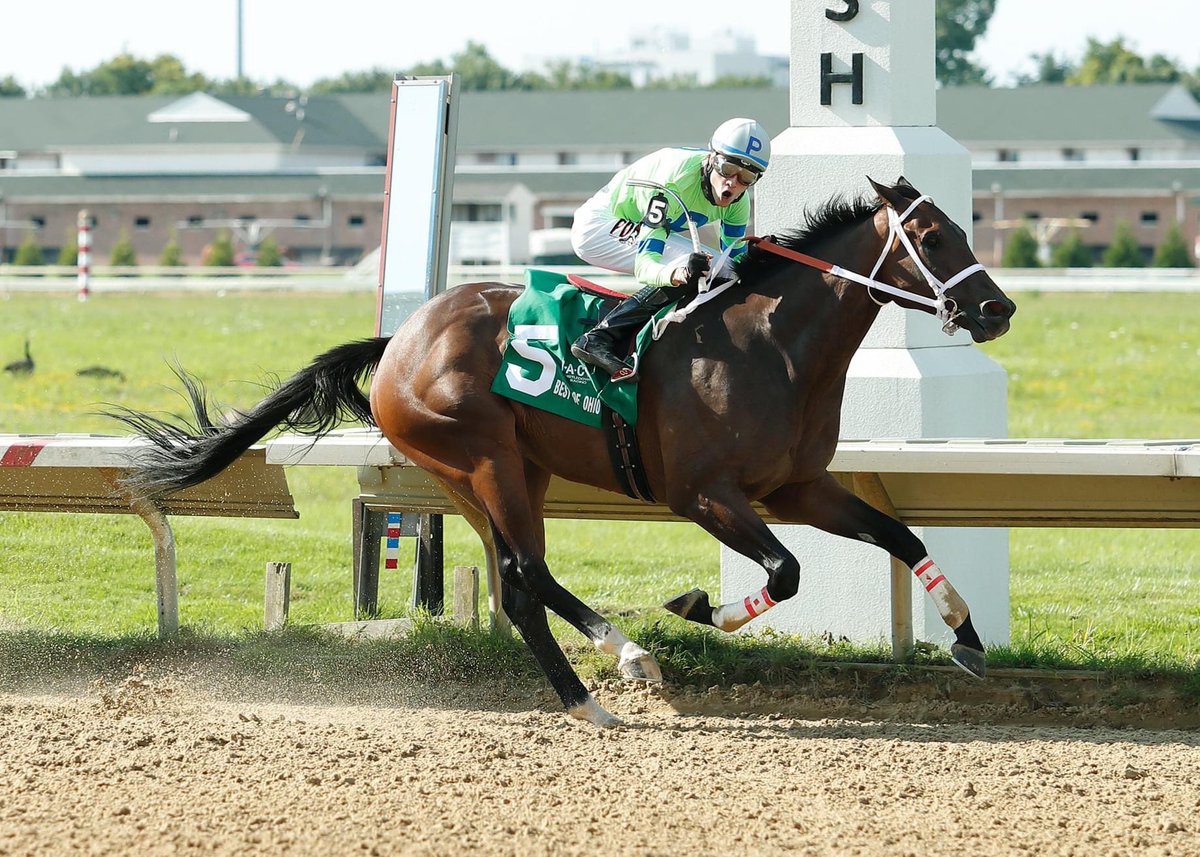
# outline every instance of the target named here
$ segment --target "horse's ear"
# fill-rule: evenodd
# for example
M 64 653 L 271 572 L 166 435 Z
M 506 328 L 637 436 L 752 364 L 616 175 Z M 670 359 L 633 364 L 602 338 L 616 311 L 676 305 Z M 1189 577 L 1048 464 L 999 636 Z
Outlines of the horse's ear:
M 881 200 L 881 201 L 890 206 L 897 209 L 902 209 L 907 206 L 907 202 L 903 196 L 898 192 L 896 188 L 877 182 L 869 176 L 866 176 L 869 182 Z
M 898 179 L 896 186 L 899 189 L 907 189 L 914 192 L 914 196 L 919 194 L 915 187 L 902 175 Z

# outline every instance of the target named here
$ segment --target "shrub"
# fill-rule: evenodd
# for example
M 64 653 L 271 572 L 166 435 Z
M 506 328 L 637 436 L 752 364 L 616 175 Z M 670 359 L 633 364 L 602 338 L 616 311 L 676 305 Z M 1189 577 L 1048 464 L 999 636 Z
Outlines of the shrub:
M 1001 260 L 1001 266 L 1011 268 L 1033 268 L 1041 266 L 1037 256 L 1038 244 L 1027 224 L 1014 230 L 1005 246 Z
M 255 264 L 258 267 L 281 267 L 283 264 L 283 257 L 277 243 L 273 237 L 268 236 L 260 243 Z
M 165 267 L 176 267 L 183 266 L 182 251 L 177 239 L 177 233 L 172 228 L 167 242 L 164 246 L 159 256 L 158 265 Z
M 203 264 L 210 267 L 230 267 L 234 265 L 234 252 L 230 234 L 223 229 L 205 250 L 203 258 Z
M 1178 224 L 1174 223 L 1168 230 L 1162 242 L 1158 245 L 1151 263 L 1151 267 L 1174 268 L 1190 268 L 1194 265 Z
M 25 239 L 17 249 L 14 258 L 14 265 L 21 266 L 39 266 L 45 264 L 44 253 L 36 238 L 35 234 L 31 231 L 27 235 Z
M 78 264 L 78 254 L 77 231 L 68 227 L 65 233 L 65 240 L 58 254 L 57 263 L 59 266 L 74 267 Z
M 117 241 L 112 247 L 110 255 L 110 264 L 114 267 L 134 267 L 138 265 L 136 254 L 127 230 L 122 227 Z
M 1102 264 L 1107 267 L 1123 268 L 1144 267 L 1145 263 L 1141 248 L 1128 221 L 1120 221 L 1116 227 L 1113 240 L 1103 255 Z
M 1051 266 L 1058 268 L 1070 268 L 1091 267 L 1093 263 L 1091 251 L 1083 242 L 1078 230 L 1073 229 L 1063 241 L 1054 248 L 1051 258 Z

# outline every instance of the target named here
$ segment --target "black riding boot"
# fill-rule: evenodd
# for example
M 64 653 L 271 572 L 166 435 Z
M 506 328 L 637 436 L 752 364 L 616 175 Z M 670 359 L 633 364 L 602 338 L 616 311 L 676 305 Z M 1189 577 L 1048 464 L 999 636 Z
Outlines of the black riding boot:
M 670 301 L 670 297 L 659 288 L 645 288 L 620 303 L 593 328 L 577 339 L 571 347 L 572 354 L 584 362 L 601 368 L 612 376 L 620 374 L 619 380 L 630 380 L 634 368 L 619 355 L 630 338 L 653 316 L 656 311 Z

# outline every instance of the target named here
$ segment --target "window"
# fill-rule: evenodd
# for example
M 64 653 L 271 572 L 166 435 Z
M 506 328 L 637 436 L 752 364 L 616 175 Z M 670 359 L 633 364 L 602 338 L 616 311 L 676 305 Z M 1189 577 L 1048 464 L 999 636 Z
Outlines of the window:
M 1156 225 L 1159 221 L 1159 216 L 1158 212 L 1152 211 L 1143 211 L 1140 215 L 1140 223 L 1147 226 Z
M 311 220 L 311 216 L 307 214 L 296 214 L 294 217 L 294 222 L 299 223 L 306 223 Z
M 364 224 L 364 218 L 362 215 L 354 214 L 347 217 L 347 225 L 352 228 L 361 228 Z
M 975 223 L 979 222 L 983 219 L 983 215 L 977 210 L 973 210 L 972 215 L 972 222 Z
M 151 218 L 148 216 L 137 216 L 134 220 L 135 229 L 140 230 L 146 230 L 150 228 L 151 222 Z
M 459 203 L 452 205 L 451 217 L 453 221 L 480 222 L 500 222 L 502 218 L 502 206 L 498 204 Z
M 1141 158 L 1140 148 L 1136 147 L 1131 147 L 1127 150 L 1128 156 L 1130 161 L 1139 161 Z
M 1017 162 L 1019 159 L 1019 151 L 1008 149 L 1000 149 L 998 152 L 998 161 L 1009 163 Z
M 1023 215 L 1023 219 L 1028 220 L 1039 220 L 1041 216 L 1040 212 L 1036 211 L 1026 211 Z
M 1062 149 L 1062 156 L 1065 161 L 1069 161 L 1080 162 L 1084 160 L 1084 153 L 1082 150 L 1068 147 Z
M 194 227 L 203 225 L 204 216 L 200 215 L 192 215 L 187 218 L 187 224 Z
M 558 165 L 563 166 L 575 165 L 578 164 L 578 157 L 577 153 L 571 152 L 559 152 L 557 156 Z
M 1099 212 L 1089 211 L 1085 211 L 1080 214 L 1081 219 L 1086 220 L 1093 224 L 1097 223 L 1100 218 Z
M 29 218 L 35 230 L 40 231 L 45 227 L 45 217 L 36 215 Z

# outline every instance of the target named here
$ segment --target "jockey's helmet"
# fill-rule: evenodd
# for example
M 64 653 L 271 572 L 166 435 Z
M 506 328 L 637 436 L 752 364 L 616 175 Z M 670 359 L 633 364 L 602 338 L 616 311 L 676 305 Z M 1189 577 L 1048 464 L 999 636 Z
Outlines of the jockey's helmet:
M 771 147 L 770 138 L 765 129 L 755 120 L 747 118 L 733 118 L 724 122 L 714 131 L 710 143 L 711 150 L 729 160 L 734 161 L 758 173 L 764 172 L 769 164 Z

